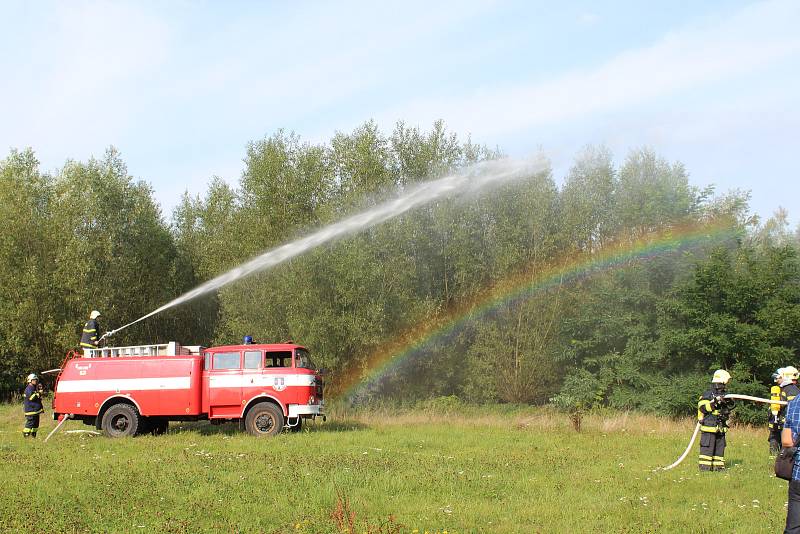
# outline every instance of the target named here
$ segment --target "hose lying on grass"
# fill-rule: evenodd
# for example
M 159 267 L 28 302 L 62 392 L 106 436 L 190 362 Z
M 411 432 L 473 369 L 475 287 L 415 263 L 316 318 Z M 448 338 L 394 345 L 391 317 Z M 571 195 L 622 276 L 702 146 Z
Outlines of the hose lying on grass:
M 787 401 L 778 401 L 762 398 L 747 395 L 735 394 L 727 394 L 723 397 L 727 399 L 732 399 L 745 400 L 769 404 L 787 405 Z M 673 463 L 671 465 L 661 468 L 661 470 L 669 470 L 679 465 L 684 460 L 691 450 L 698 434 L 701 426 L 699 422 L 698 422 L 695 427 L 694 431 L 687 447 L 683 454 Z

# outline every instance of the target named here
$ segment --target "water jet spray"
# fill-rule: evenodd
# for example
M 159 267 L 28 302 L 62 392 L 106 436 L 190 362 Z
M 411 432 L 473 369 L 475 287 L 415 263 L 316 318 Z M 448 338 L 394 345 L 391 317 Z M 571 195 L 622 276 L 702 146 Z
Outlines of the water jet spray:
M 306 236 L 267 251 L 236 267 L 206 282 L 151 312 L 123 326 L 104 334 L 103 339 L 161 312 L 218 289 L 242 278 L 273 267 L 325 244 L 372 227 L 421 206 L 437 200 L 476 192 L 492 185 L 498 185 L 543 171 L 549 163 L 542 157 L 531 160 L 502 159 L 483 162 L 465 168 L 456 173 L 410 187 L 402 194 L 388 201 L 320 229 Z

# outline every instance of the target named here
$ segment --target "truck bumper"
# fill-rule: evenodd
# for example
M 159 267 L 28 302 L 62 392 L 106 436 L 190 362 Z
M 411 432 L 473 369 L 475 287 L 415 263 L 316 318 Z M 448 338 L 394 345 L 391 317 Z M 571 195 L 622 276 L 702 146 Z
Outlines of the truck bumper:
M 324 416 L 324 405 L 316 404 L 312 405 L 290 404 L 288 406 L 288 417 L 291 418 L 303 416 Z

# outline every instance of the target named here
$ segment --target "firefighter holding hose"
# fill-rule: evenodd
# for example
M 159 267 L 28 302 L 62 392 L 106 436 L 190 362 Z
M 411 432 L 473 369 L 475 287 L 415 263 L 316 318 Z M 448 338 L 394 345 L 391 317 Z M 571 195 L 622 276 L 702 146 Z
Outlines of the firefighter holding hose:
M 782 406 L 779 404 L 773 403 L 769 405 L 769 418 L 768 420 L 769 434 L 768 440 L 770 449 L 770 453 L 773 457 L 781 451 L 781 432 L 783 427 Z M 773 384 L 770 389 L 770 401 L 781 401 L 781 389 L 780 384 L 783 379 L 783 368 L 779 368 L 772 376 Z
M 27 384 L 24 393 L 23 407 L 25 418 L 25 424 L 23 430 L 23 436 L 26 438 L 36 438 L 40 421 L 40 414 L 44 412 L 41 397 L 43 389 L 36 374 L 29 374 L 27 378 Z
M 727 371 L 720 369 L 715 371 L 712 378 L 711 387 L 702 394 L 698 402 L 698 418 L 701 432 L 699 462 L 699 470 L 704 471 L 721 471 L 725 469 L 724 452 L 726 444 L 727 420 L 733 405 L 733 401 L 725 398 L 725 388 L 731 377 Z
M 101 313 L 94 309 L 90 314 L 89 320 L 85 323 L 80 340 L 80 348 L 83 349 L 85 356 L 88 356 L 88 350 L 98 348 L 100 337 L 99 338 L 100 326 L 97 320 Z
M 780 384 L 781 391 L 779 399 L 788 403 L 800 394 L 800 388 L 797 384 L 800 373 L 796 367 L 789 366 L 782 369 L 781 381 Z M 782 421 L 785 417 L 786 411 L 786 405 L 782 406 L 780 415 Z

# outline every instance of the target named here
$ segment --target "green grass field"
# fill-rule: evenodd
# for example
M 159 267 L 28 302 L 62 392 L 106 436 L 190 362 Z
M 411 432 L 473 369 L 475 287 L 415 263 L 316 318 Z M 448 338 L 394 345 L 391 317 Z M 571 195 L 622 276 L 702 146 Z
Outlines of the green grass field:
M 38 440 L 23 440 L 21 406 L 0 405 L 0 532 L 351 532 L 396 532 L 781 532 L 785 517 L 786 483 L 771 475 L 772 462 L 767 453 L 766 429 L 732 428 L 726 456 L 730 467 L 726 473 L 697 473 L 696 450 L 680 467 L 668 472 L 653 472 L 656 467 L 672 463 L 686 446 L 694 423 L 623 414 L 587 418 L 579 435 L 562 415 L 542 409 L 505 407 L 469 408 L 449 415 L 422 411 L 334 416 L 297 434 L 285 434 L 275 439 L 256 439 L 239 433 L 232 425 L 172 424 L 167 435 L 118 440 L 82 433 L 59 433 L 46 444 L 42 440 L 54 423 L 45 416 Z M 89 429 L 78 422 L 68 422 L 64 430 Z

